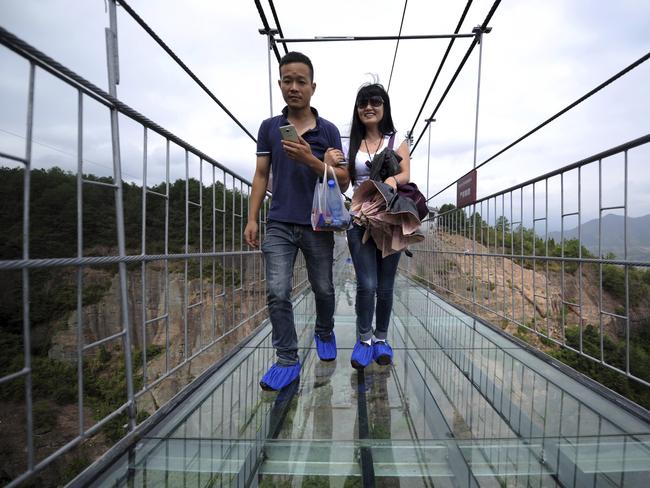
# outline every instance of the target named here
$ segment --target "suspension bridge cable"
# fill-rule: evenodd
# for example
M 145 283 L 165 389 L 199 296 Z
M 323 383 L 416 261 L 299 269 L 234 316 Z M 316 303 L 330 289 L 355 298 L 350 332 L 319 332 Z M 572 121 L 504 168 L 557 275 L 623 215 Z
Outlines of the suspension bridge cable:
M 389 93 L 394 68 L 400 39 L 399 38 L 401 35 L 406 11 L 407 7 L 408 0 L 405 0 L 404 5 L 398 36 L 395 49 L 394 56 L 392 63 L 387 90 Z
M 172 142 L 196 155 L 206 161 L 249 185 L 251 184 L 247 179 L 239 175 L 209 156 L 162 127 L 95 85 L 80 76 L 0 26 L 0 44 L 13 51 L 47 72 L 69 84 L 80 92 L 107 107 L 115 109 Z
M 411 128 L 410 133 L 412 134 L 426 104 L 434 86 L 439 76 L 448 56 L 455 41 L 455 38 L 451 38 L 447 48 L 440 63 L 432 82 L 416 117 Z M 473 0 L 468 0 L 464 10 L 456 27 L 454 33 L 458 33 L 465 19 Z
M 614 75 L 599 85 L 540 124 L 525 134 L 478 165 L 473 170 L 478 169 L 502 154 L 537 131 L 601 90 L 624 75 L 650 59 L 650 51 L 643 56 Z M 460 179 L 468 175 L 470 171 L 454 181 L 427 199 L 428 201 L 451 187 Z
M 477 44 L 480 34 L 477 34 L 473 40 L 446 88 L 434 110 L 428 118 L 422 131 L 416 142 L 413 146 L 410 153 L 412 155 L 425 132 L 450 90 L 468 59 L 471 53 Z M 483 32 L 485 31 L 501 0 L 495 0 L 483 23 L 478 28 Z
M 255 138 L 246 128 L 226 107 L 207 87 L 187 66 L 167 45 L 124 0 L 117 0 L 124 9 L 156 42 L 195 82 L 213 100 L 255 143 Z
M 72 153 L 48 143 L 43 142 L 32 137 L 32 144 L 38 145 L 59 153 L 68 157 L 70 161 L 76 161 L 78 154 Z M 83 159 L 83 163 L 87 163 L 108 170 L 113 170 L 113 166 L 108 164 L 103 164 L 85 157 Z M 27 138 L 23 135 L 7 130 L 0 128 L 0 132 L 10 135 L 25 141 Z M 23 161 L 24 159 L 20 157 L 17 157 L 7 154 L 0 153 L 0 157 L 10 158 L 16 160 Z M 137 180 L 139 178 L 137 175 L 129 174 L 122 169 L 122 175 L 127 176 L 133 180 Z
M 280 25 L 279 19 L 274 5 L 273 0 L 269 0 L 269 3 L 275 23 L 280 37 L 284 37 L 284 35 L 282 29 Z M 288 52 L 288 50 L 285 43 L 283 46 L 286 55 Z
M 255 0 L 254 2 L 256 6 L 262 22 L 265 31 L 270 33 L 271 28 L 268 22 L 264 11 L 259 0 Z M 271 42 L 271 46 L 279 64 L 281 58 L 280 54 L 278 50 L 275 42 Z M 279 27 L 278 30 L 279 33 Z

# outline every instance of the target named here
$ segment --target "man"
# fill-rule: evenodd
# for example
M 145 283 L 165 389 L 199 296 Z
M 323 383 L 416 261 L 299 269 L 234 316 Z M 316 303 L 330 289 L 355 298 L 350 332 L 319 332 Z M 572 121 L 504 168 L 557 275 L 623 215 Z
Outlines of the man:
M 300 374 L 297 340 L 291 298 L 293 268 L 298 249 L 302 250 L 306 262 L 308 277 L 315 295 L 316 305 L 315 342 L 320 360 L 329 361 L 336 359 L 336 344 L 333 318 L 335 302 L 332 274 L 334 241 L 332 232 L 314 232 L 311 226 L 311 211 L 314 188 L 318 177 L 323 175 L 324 163 L 334 168 L 338 182 L 344 192 L 350 182 L 342 151 L 339 131 L 332 123 L 322 118 L 310 104 L 316 85 L 313 81 L 313 67 L 309 58 L 302 53 L 290 52 L 279 61 L 280 78 L 279 85 L 286 105 L 281 115 L 263 120 L 258 133 L 256 170 L 253 179 L 248 220 L 244 233 L 247 243 L 253 247 L 259 246 L 257 218 L 272 170 L 272 198 L 262 250 L 265 258 L 267 286 L 267 299 L 272 329 L 272 341 L 278 358 L 259 382 L 264 390 L 280 390 L 295 380 Z M 279 127 L 292 124 L 299 135 L 299 143 L 282 140 Z

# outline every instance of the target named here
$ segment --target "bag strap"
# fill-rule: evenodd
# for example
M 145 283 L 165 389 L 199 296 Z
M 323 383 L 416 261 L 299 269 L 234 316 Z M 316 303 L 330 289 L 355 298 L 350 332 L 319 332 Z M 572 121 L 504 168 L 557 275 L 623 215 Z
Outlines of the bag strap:
M 332 178 L 334 181 L 339 193 L 342 194 L 339 183 L 338 184 L 338 179 L 336 175 L 335 168 L 324 163 L 326 167 L 325 170 L 325 179 L 327 179 L 327 170 L 330 169 L 332 174 Z
M 332 178 L 334 181 L 336 186 L 339 191 L 339 193 L 341 193 L 340 188 L 334 167 L 330 166 L 323 162 L 324 166 L 323 185 L 323 193 L 325 190 L 325 188 L 327 184 L 328 176 L 328 169 L 330 169 L 332 174 Z
M 338 183 L 336 175 L 334 168 L 328 165 L 324 162 L 323 161 L 324 166 L 324 170 L 323 181 L 325 182 L 327 181 L 327 177 L 328 169 L 331 169 L 333 177 L 334 180 Z
M 388 144 L 388 148 L 392 150 L 393 148 L 395 137 L 395 133 L 392 133 L 389 139 Z

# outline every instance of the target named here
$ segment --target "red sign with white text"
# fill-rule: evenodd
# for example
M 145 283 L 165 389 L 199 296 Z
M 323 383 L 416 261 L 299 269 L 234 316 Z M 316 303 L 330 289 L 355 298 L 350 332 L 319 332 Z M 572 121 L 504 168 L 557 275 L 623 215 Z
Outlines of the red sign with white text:
M 457 209 L 473 203 L 476 201 L 477 175 L 476 169 L 471 171 L 471 172 L 461 178 L 457 182 Z

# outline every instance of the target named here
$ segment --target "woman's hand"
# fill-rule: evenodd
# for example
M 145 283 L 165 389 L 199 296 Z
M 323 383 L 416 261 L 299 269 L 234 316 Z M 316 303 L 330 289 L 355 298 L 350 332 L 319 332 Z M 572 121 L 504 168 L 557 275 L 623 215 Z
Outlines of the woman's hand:
M 397 181 L 395 177 L 393 176 L 389 176 L 385 181 L 384 179 L 384 183 L 390 186 L 395 190 L 397 190 Z

